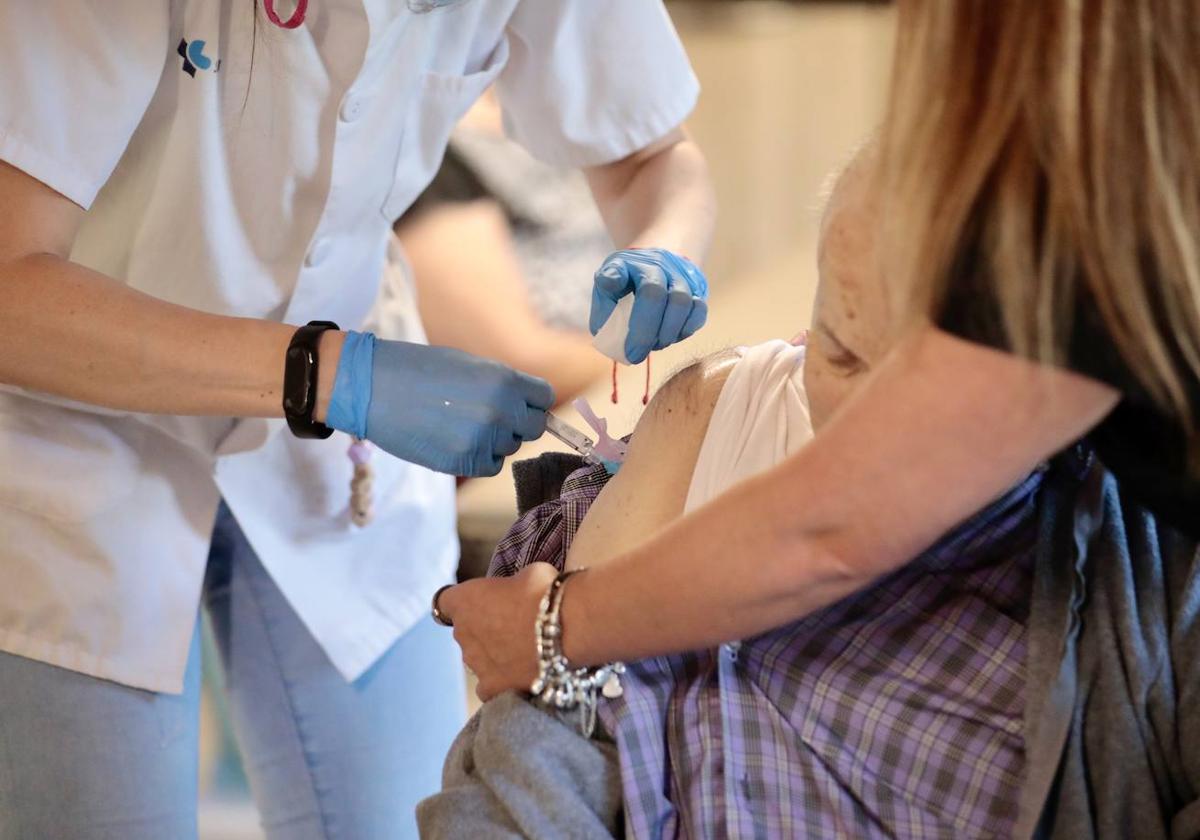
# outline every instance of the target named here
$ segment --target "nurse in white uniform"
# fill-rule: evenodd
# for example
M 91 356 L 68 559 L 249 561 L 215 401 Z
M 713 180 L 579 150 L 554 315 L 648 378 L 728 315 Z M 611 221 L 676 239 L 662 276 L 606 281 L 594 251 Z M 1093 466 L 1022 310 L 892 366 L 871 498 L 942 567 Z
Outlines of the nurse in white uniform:
M 714 205 L 703 159 L 679 128 L 697 98 L 697 84 L 661 3 L 642 0 L 7 0 L 0 4 L 0 643 L 0 838 L 184 838 L 196 835 L 198 607 L 207 607 L 224 666 L 235 726 L 267 834 L 274 838 L 396 838 L 414 834 L 413 804 L 437 787 L 440 761 L 463 716 L 461 675 L 450 634 L 433 633 L 426 617 L 431 593 L 451 577 L 456 558 L 452 475 L 493 474 L 522 441 L 541 435 L 552 396 L 547 383 L 464 354 L 423 345 L 419 326 L 393 304 L 369 331 L 365 322 L 384 275 L 389 227 L 434 174 L 453 124 L 486 87 L 497 84 L 510 134 L 545 161 L 583 167 L 619 250 L 597 271 L 592 320 L 597 328 L 624 294 L 637 300 L 625 353 L 633 360 L 693 333 L 704 321 L 706 284 L 697 268 L 710 237 Z M 360 528 L 350 521 L 347 450 L 353 436 L 374 442 L 373 522 Z

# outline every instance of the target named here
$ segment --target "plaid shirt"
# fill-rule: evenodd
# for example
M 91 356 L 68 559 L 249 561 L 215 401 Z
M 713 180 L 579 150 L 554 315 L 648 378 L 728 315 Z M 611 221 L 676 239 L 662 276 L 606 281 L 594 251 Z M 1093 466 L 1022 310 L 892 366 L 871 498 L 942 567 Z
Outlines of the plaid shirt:
M 619 747 L 627 835 L 631 837 L 827 838 L 896 837 L 1008 837 L 1015 820 L 1023 758 L 1022 726 L 1027 605 L 1031 590 L 1036 504 L 1042 475 L 1037 472 L 920 557 L 861 592 L 775 631 L 716 649 L 631 662 L 620 699 L 602 701 L 600 719 Z M 584 467 L 567 478 L 559 497 L 526 512 L 498 546 L 488 574 L 509 576 L 533 561 L 549 562 L 560 568 L 581 521 L 608 478 L 602 468 Z

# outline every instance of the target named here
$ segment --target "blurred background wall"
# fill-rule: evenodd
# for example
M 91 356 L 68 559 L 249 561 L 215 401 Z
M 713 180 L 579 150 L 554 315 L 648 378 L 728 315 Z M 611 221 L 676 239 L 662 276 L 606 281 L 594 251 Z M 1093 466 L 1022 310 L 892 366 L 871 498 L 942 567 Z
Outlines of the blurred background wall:
M 877 122 L 881 113 L 890 58 L 890 8 L 886 5 L 857 2 L 779 2 L 775 0 L 681 0 L 668 4 L 702 84 L 702 97 L 689 125 L 709 159 L 720 200 L 721 218 L 708 269 L 720 286 L 748 272 L 771 267 L 800 247 L 812 247 L 817 193 L 826 175 Z M 803 306 L 800 293 L 791 298 Z

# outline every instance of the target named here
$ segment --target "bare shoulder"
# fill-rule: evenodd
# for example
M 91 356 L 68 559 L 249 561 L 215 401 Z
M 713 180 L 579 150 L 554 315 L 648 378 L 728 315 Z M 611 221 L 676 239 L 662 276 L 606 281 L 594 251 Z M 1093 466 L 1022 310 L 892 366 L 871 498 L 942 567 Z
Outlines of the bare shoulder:
M 640 544 L 648 535 L 678 518 L 682 513 L 696 460 L 721 390 L 741 353 L 730 349 L 703 358 L 676 372 L 657 392 L 634 430 L 625 463 L 596 499 L 580 527 L 568 555 L 567 567 L 595 566 Z
M 692 362 L 677 371 L 659 388 L 638 423 L 630 443 L 628 456 L 619 474 L 635 475 L 640 482 L 648 471 L 659 473 L 665 470 L 672 475 L 672 484 L 683 482 L 682 494 L 686 495 L 687 485 L 712 414 L 728 376 L 741 356 L 740 350 L 722 350 Z
M 662 432 L 675 430 L 679 423 L 697 424 L 705 428 L 730 372 L 742 355 L 739 349 L 728 349 L 697 359 L 678 370 L 659 388 L 636 427 L 634 441 L 639 435 L 644 438 L 653 437 Z

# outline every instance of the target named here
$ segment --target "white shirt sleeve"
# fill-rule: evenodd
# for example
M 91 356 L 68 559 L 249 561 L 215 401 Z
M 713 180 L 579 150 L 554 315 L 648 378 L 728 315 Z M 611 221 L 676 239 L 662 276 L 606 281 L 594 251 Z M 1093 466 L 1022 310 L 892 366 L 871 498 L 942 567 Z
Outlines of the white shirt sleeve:
M 87 209 L 115 168 L 142 118 L 174 49 L 169 36 L 168 3 L 161 0 L 3 0 L 0 4 L 0 157 Z
M 649 145 L 680 125 L 695 106 L 700 87 L 662 2 L 652 0 L 521 0 L 507 28 L 511 56 L 497 83 L 507 133 L 537 157 L 553 165 L 588 166 L 615 161 Z

